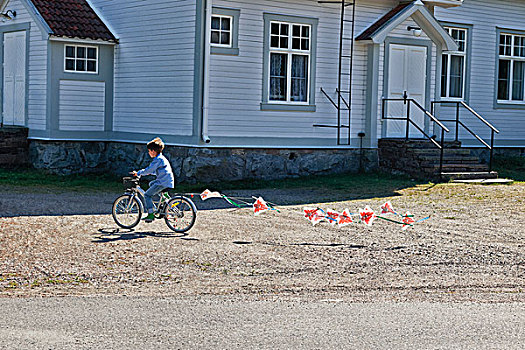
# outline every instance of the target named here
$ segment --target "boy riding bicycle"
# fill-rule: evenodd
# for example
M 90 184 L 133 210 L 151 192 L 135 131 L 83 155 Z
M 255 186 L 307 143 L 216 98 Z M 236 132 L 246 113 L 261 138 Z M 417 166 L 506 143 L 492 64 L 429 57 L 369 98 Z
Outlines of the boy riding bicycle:
M 149 156 L 154 159 L 149 166 L 138 171 L 133 171 L 133 176 L 152 175 L 156 175 L 156 179 L 149 184 L 150 186 L 144 195 L 145 205 L 145 209 L 148 215 L 142 219 L 149 224 L 155 219 L 154 210 L 153 197 L 167 188 L 174 188 L 175 182 L 173 172 L 169 162 L 162 153 L 164 146 L 163 141 L 157 137 L 149 142 L 147 145 Z

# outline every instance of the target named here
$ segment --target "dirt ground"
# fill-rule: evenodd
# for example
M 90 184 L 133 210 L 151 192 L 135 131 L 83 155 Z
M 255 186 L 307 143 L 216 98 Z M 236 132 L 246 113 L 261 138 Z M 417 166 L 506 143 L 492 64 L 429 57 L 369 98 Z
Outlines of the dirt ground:
M 133 231 L 118 229 L 109 213 L 116 194 L 102 193 L 90 195 L 74 193 L 45 194 L 19 192 L 15 189 L 1 189 L 0 197 L 0 296 L 120 295 L 137 296 L 172 296 L 219 295 L 271 300 L 286 299 L 373 301 L 395 300 L 500 302 L 525 301 L 525 182 L 509 185 L 469 185 L 463 184 L 423 185 L 390 193 L 378 198 L 352 199 L 352 194 L 293 190 L 256 191 L 273 203 L 302 203 L 280 206 L 281 213 L 271 212 L 255 217 L 250 210 L 212 209 L 199 210 L 195 227 L 186 235 L 172 234 L 162 220 L 149 224 L 142 223 Z M 376 211 L 388 199 L 399 212 L 411 211 L 417 219 L 431 215 L 430 219 L 404 231 L 396 224 L 377 219 L 371 227 L 357 223 L 340 229 L 325 223 L 314 226 L 303 217 L 302 208 L 306 205 L 354 212 L 368 204 Z M 214 203 L 223 207 L 221 199 L 210 199 L 205 204 Z M 237 195 L 254 194 L 247 190 Z

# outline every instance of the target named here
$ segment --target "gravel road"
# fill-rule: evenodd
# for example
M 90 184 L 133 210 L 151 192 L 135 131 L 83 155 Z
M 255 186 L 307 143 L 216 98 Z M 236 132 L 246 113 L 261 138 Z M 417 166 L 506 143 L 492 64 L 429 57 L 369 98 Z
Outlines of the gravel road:
M 405 302 L 348 303 L 339 301 L 250 301 L 214 296 L 176 298 L 148 297 L 91 297 L 13 298 L 0 300 L 3 318 L 0 328 L 0 349 L 101 349 L 105 350 L 118 349 L 300 349 L 490 349 L 520 350 L 525 347 L 525 304 L 500 304 Z
M 348 208 L 353 212 L 369 204 L 375 211 L 388 199 L 398 211 L 410 210 L 418 219 L 431 215 L 430 219 L 404 231 L 396 224 L 378 220 L 370 228 L 357 223 L 341 229 L 324 224 L 313 227 L 302 215 L 302 205 L 283 205 L 280 213 L 270 212 L 256 217 L 248 210 L 212 209 L 219 202 L 199 211 L 196 226 L 185 236 L 170 232 L 162 221 L 139 225 L 135 231 L 118 230 L 109 213 L 115 194 L 99 193 L 90 195 L 75 193 L 25 193 L 3 188 L 0 196 L 0 297 L 121 295 L 149 297 L 241 296 L 247 300 L 289 300 L 312 301 L 330 299 L 365 302 L 376 301 L 525 302 L 525 183 L 518 184 L 492 186 L 459 184 L 425 185 L 401 190 L 381 198 L 353 199 L 351 193 L 320 193 L 304 190 L 256 191 L 273 203 L 308 203 L 337 210 Z M 238 195 L 254 194 L 239 191 Z

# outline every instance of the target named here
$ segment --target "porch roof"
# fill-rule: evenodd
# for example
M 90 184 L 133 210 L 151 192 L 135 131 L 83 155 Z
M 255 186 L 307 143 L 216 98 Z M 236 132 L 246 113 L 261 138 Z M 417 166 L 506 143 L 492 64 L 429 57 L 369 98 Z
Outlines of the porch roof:
M 52 31 L 51 35 L 58 37 L 77 38 L 84 39 L 101 40 L 113 42 L 117 42 L 118 40 L 86 0 L 56 0 L 52 1 L 44 0 L 30 0 L 33 4 L 40 15 Z
M 453 38 L 448 33 L 440 24 L 436 18 L 431 14 L 421 0 L 400 4 L 387 13 L 357 36 L 355 40 L 369 40 L 375 43 L 382 43 L 391 31 L 407 19 L 411 17 L 434 42 L 441 44 L 444 51 L 452 51 L 457 50 L 457 45 Z

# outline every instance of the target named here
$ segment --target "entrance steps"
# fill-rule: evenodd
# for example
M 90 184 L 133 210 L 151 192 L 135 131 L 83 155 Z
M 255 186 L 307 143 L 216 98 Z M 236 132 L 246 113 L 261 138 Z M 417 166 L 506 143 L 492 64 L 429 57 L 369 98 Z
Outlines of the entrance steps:
M 0 167 L 7 168 L 13 168 L 27 166 L 29 163 L 29 152 L 28 129 L 24 127 L 17 127 L 5 126 L 0 129 Z
M 418 139 L 379 139 L 379 164 L 380 168 L 386 171 L 394 171 L 404 173 L 419 178 L 436 180 L 439 179 L 444 180 L 491 179 L 499 177 L 497 172 L 489 171 L 489 165 L 483 162 L 468 149 L 461 148 L 461 143 L 456 141 L 446 141 L 443 157 L 442 171 L 440 174 L 440 159 L 441 151 L 433 143 L 428 140 Z

